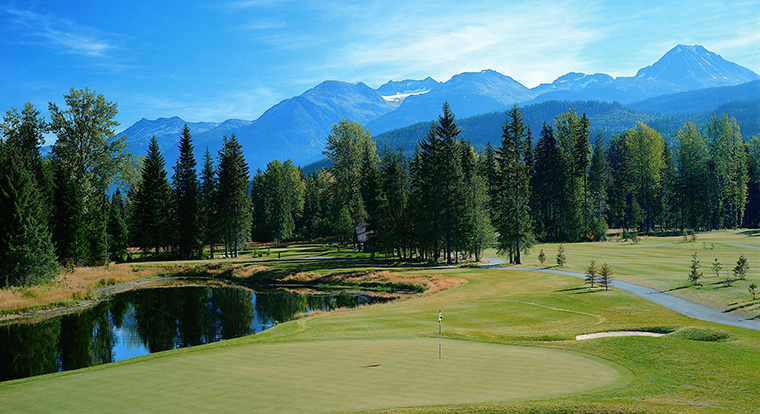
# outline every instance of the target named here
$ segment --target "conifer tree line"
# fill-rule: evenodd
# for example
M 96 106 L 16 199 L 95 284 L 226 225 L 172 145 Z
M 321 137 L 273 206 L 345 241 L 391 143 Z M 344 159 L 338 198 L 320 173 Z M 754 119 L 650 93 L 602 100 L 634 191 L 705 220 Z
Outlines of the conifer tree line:
M 222 149 L 214 155 L 206 148 L 199 167 L 190 130 L 186 125 L 179 140 L 179 156 L 174 166 L 166 165 L 155 137 L 141 160 L 126 152 L 125 138 L 115 135 L 117 106 L 92 90 L 71 90 L 65 97 L 66 109 L 49 104 L 49 122 L 29 103 L 20 112 L 13 107 L 3 118 L 0 156 L 0 286 L 31 284 L 54 277 L 61 267 L 100 264 L 139 257 L 188 259 L 219 256 L 236 257 L 249 241 L 282 242 L 295 239 L 333 241 L 397 259 L 453 263 L 465 258 L 479 260 L 484 249 L 494 246 L 516 264 L 535 241 L 569 242 L 605 239 L 609 227 L 645 232 L 668 230 L 700 230 L 760 226 L 760 136 L 745 140 L 736 121 L 725 115 L 713 117 L 702 129 L 691 123 L 685 124 L 670 145 L 657 131 L 642 123 L 606 142 L 592 136 L 588 118 L 571 110 L 544 124 L 535 141 L 517 104 L 506 112 L 499 143 L 478 154 L 462 134 L 448 103 L 411 155 L 386 147 L 378 150 L 376 142 L 360 124 L 345 119 L 333 127 L 324 150 L 333 167 L 306 173 L 291 161 L 273 161 L 251 176 L 237 137 L 225 137 Z M 48 158 L 39 154 L 46 134 L 55 134 L 56 141 Z

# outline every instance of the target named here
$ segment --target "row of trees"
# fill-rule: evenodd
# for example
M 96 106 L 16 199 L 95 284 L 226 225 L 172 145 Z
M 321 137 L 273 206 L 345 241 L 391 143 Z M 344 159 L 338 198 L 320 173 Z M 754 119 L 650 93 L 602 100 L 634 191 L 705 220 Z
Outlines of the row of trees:
M 259 214 L 253 235 L 264 240 L 281 240 L 298 235 L 309 238 L 330 235 L 349 240 L 358 225 L 366 224 L 372 236 L 370 242 L 371 251 L 380 251 L 406 259 L 411 256 L 434 261 L 444 258 L 448 263 L 463 255 L 476 257 L 495 238 L 500 252 L 519 264 L 522 254 L 535 240 L 572 242 L 605 239 L 609 227 L 645 232 L 668 230 L 692 231 L 760 225 L 760 136 L 745 142 L 736 121 L 726 116 L 713 116 L 701 132 L 692 122 L 684 124 L 671 147 L 655 129 L 641 123 L 605 143 L 599 136 L 592 141 L 588 118 L 571 110 L 558 116 L 552 124 L 544 123 L 536 145 L 517 105 L 508 111 L 499 148 L 488 145 L 484 153 L 476 154 L 469 143 L 459 137 L 460 131 L 447 104 L 443 112 L 408 160 L 401 152 L 385 148 L 378 153 L 370 136 L 360 125 L 345 120 L 334 127 L 324 154 L 333 161 L 333 167 L 300 177 L 294 165 L 274 162 L 254 179 L 254 214 Z M 277 177 L 286 177 L 287 184 L 273 184 Z
M 508 110 L 498 149 L 489 144 L 484 153 L 477 153 L 463 137 L 448 104 L 411 156 L 386 147 L 378 151 L 369 133 L 358 123 L 343 120 L 332 128 L 324 153 L 332 162 L 332 167 L 306 174 L 290 161 L 273 161 L 251 178 L 237 138 L 225 138 L 223 148 L 215 158 L 206 149 L 199 177 L 191 134 L 186 126 L 179 142 L 180 153 L 170 179 L 155 139 L 142 163 L 124 151 L 125 141 L 114 133 L 116 105 L 89 90 L 72 90 L 65 97 L 67 108 L 63 110 L 50 103 L 50 123 L 28 103 L 21 113 L 12 108 L 4 118 L 0 148 L 0 230 L 0 284 L 25 284 L 52 277 L 59 263 L 95 264 L 125 257 L 128 245 L 142 248 L 143 252 L 183 258 L 202 257 L 207 246 L 223 245 L 225 255 L 236 256 L 246 241 L 282 241 L 295 238 L 358 241 L 357 232 L 370 235 L 363 248 L 402 258 L 453 262 L 464 256 L 479 258 L 482 250 L 496 242 L 500 252 L 519 264 L 523 252 L 535 241 L 603 240 L 609 226 L 644 231 L 667 229 L 695 230 L 760 225 L 760 136 L 745 142 L 735 119 L 714 116 L 701 132 L 693 123 L 684 124 L 671 148 L 657 131 L 642 123 L 607 142 L 591 138 L 588 118 L 571 110 L 544 124 L 536 144 L 518 106 Z M 46 133 L 54 133 L 57 139 L 50 156 L 43 159 L 39 151 Z
M 112 185 L 124 185 L 134 179 L 134 156 L 124 152 L 125 140 L 115 135 L 117 106 L 89 89 L 79 90 L 72 89 L 64 97 L 67 108 L 63 109 L 54 104 L 49 104 L 50 122 L 45 121 L 40 112 L 28 102 L 20 113 L 15 107 L 7 112 L 0 127 L 3 138 L 0 142 L 0 244 L 0 286 L 36 283 L 53 277 L 57 274 L 59 262 L 74 264 L 104 263 L 107 253 L 108 192 Z M 56 140 L 49 157 L 43 158 L 39 151 L 47 133 L 55 134 Z
M 248 191 L 249 174 L 240 143 L 233 134 L 231 138 L 224 137 L 224 144 L 218 155 L 218 166 L 214 165 L 210 151 L 206 150 L 200 179 L 195 171 L 197 166 L 190 130 L 185 125 L 179 144 L 179 154 L 170 183 L 165 168 L 164 160 L 155 137 L 151 139 L 146 157 L 143 162 L 141 179 L 134 189 L 129 210 L 122 215 L 113 219 L 117 222 L 123 219 L 131 224 L 123 227 L 131 230 L 131 245 L 140 247 L 143 251 L 178 253 L 182 259 L 203 257 L 204 246 L 210 246 L 210 254 L 214 257 L 214 245 L 222 242 L 225 256 L 237 257 L 240 249 L 249 239 L 251 220 L 251 203 Z M 116 198 L 116 193 L 111 203 L 118 214 L 126 210 L 123 201 Z M 124 251 L 114 250 L 117 256 L 123 255 Z M 119 244 L 125 248 L 127 243 Z

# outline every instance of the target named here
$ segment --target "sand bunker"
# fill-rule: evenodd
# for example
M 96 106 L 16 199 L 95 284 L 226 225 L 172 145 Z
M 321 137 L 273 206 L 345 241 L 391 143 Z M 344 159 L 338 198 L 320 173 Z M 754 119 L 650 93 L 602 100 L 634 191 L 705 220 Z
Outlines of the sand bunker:
M 639 336 L 658 337 L 666 335 L 664 333 L 660 333 L 640 331 L 612 331 L 608 332 L 603 332 L 588 334 L 580 335 L 576 336 L 576 340 L 583 340 L 607 337 Z

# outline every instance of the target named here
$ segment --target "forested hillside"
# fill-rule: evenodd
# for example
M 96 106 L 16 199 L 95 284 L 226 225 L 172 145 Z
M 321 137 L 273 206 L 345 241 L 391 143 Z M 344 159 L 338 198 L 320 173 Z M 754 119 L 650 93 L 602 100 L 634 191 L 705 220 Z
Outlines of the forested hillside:
M 571 109 L 588 116 L 592 129 L 590 134 L 594 137 L 601 136 L 607 141 L 615 135 L 623 132 L 635 126 L 637 122 L 643 122 L 658 130 L 668 142 L 672 143 L 679 129 L 686 122 L 691 121 L 702 128 L 714 113 L 719 114 L 727 113 L 730 117 L 735 117 L 742 128 L 742 133 L 746 136 L 760 135 L 760 100 L 756 99 L 749 101 L 730 101 L 705 112 L 658 114 L 635 110 L 621 104 L 596 101 L 551 101 L 522 107 L 526 123 L 534 134 L 541 130 L 542 122 L 552 122 L 556 116 Z M 493 112 L 461 119 L 457 122 L 462 130 L 462 137 L 469 140 L 477 150 L 482 151 L 489 141 L 494 145 L 500 139 L 501 127 L 504 121 L 505 112 Z M 394 149 L 401 148 L 408 153 L 412 151 L 419 140 L 430 127 L 430 123 L 423 122 L 374 136 L 380 148 L 387 145 Z
M 72 90 L 65 97 L 66 109 L 51 104 L 49 122 L 30 103 L 20 112 L 12 108 L 3 119 L 0 146 L 0 261 L 3 286 L 37 283 L 52 278 L 60 268 L 146 258 L 189 259 L 215 255 L 215 249 L 233 257 L 250 241 L 279 242 L 296 239 L 334 241 L 403 260 L 445 261 L 449 263 L 479 257 L 484 248 L 494 245 L 515 264 L 535 241 L 588 241 L 605 239 L 608 228 L 621 228 L 632 232 L 687 231 L 760 226 L 760 135 L 746 135 L 753 127 L 754 102 L 733 102 L 720 107 L 748 121 L 745 130 L 738 119 L 721 112 L 685 118 L 639 113 L 619 104 L 550 102 L 458 120 L 447 103 L 433 124 L 421 124 L 374 138 L 360 123 L 344 120 L 334 125 L 326 139 L 324 154 L 330 163 L 306 173 L 291 161 L 273 160 L 252 175 L 237 136 L 224 137 L 216 155 L 206 150 L 198 163 L 191 128 L 182 127 L 174 165 L 166 166 L 158 140 L 150 140 L 147 157 L 138 162 L 114 131 L 116 104 L 89 90 Z M 50 156 L 42 158 L 40 148 L 48 131 L 57 137 Z

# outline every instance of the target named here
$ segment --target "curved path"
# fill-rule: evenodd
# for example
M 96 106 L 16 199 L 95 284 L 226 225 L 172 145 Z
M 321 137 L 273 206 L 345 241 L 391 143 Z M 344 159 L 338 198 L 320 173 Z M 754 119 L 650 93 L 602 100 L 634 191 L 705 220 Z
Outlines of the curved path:
M 743 244 L 729 243 L 724 242 L 720 244 L 722 244 L 731 246 L 748 248 L 753 249 L 760 249 L 760 247 L 756 246 Z
M 613 279 L 608 286 L 628 292 L 686 316 L 705 321 L 756 330 L 760 331 L 760 320 L 747 318 L 724 312 L 680 298 L 652 288 L 624 281 Z M 582 273 L 552 269 L 543 269 L 512 267 L 500 267 L 506 262 L 502 259 L 496 258 L 482 258 L 489 263 L 476 265 L 480 268 L 520 271 L 529 271 L 558 274 L 585 279 L 586 275 Z M 397 267 L 427 267 L 423 265 L 402 265 L 382 264 L 345 260 L 321 256 L 313 256 L 311 257 L 288 257 L 288 259 L 313 260 L 327 260 L 378 266 Z M 454 268 L 457 266 L 437 266 L 432 268 Z

